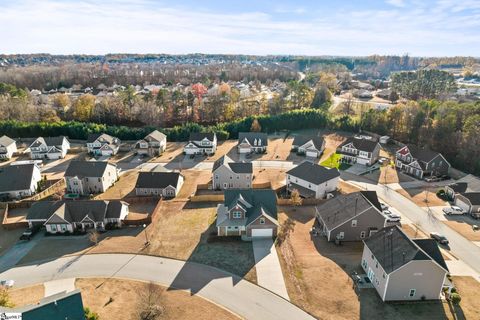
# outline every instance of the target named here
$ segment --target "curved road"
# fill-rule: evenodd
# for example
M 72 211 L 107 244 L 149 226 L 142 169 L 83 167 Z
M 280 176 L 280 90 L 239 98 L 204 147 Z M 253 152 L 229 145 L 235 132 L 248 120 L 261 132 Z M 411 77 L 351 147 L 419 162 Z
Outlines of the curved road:
M 155 282 L 168 287 L 172 290 L 187 290 L 217 304 L 246 319 L 315 319 L 308 314 L 284 299 L 274 294 L 269 291 L 231 274 L 215 268 L 200 264 L 158 257 L 129 254 L 95 254 L 71 257 L 65 257 L 46 262 L 15 267 L 0 274 L 0 279 L 14 279 L 16 286 L 27 286 L 60 279 L 89 277 L 112 278 L 112 277 Z

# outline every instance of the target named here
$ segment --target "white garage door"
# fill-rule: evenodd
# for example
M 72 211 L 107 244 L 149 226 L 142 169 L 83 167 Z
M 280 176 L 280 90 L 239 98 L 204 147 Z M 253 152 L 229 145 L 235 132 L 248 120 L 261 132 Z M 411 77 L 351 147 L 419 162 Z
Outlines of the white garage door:
M 466 203 L 457 198 L 455 200 L 455 204 L 467 212 L 471 211 L 470 210 L 470 206 Z
M 317 157 L 318 153 L 315 151 L 307 151 L 306 154 L 307 157 Z
M 252 229 L 252 237 L 272 237 L 273 233 L 273 229 Z
M 357 158 L 357 162 L 358 164 L 367 165 L 369 162 L 369 160 L 360 158 Z
M 184 149 L 186 155 L 191 155 L 196 153 L 197 149 Z
M 249 148 L 239 148 L 239 151 L 241 154 L 248 153 L 252 150 Z

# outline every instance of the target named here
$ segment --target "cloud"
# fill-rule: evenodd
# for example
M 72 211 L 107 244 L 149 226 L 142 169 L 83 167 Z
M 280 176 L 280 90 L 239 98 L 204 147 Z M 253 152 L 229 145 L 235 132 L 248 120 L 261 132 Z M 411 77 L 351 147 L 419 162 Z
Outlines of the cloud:
M 393 6 L 398 7 L 405 7 L 405 3 L 404 0 L 388 0 L 385 2 Z
M 326 14 L 318 14 L 298 1 L 298 6 L 290 8 L 290 12 L 297 10 L 298 16 L 279 13 L 275 8 L 268 12 L 253 8 L 238 12 L 224 8 L 220 11 L 213 7 L 196 7 L 188 4 L 176 5 L 146 0 L 132 2 L 107 0 L 100 2 L 85 0 L 68 1 L 52 0 L 37 1 L 31 0 L 0 2 L 0 29 L 8 31 L 8 35 L 3 37 L 0 46 L 1 53 L 30 53 L 34 52 L 103 54 L 116 52 L 131 53 L 186 53 L 197 52 L 214 53 L 340 55 L 401 54 L 408 52 L 413 55 L 474 55 L 480 52 L 480 40 L 476 31 L 480 28 L 480 13 L 473 9 L 454 12 L 458 7 L 453 0 L 442 0 L 431 7 L 420 1 L 410 0 L 408 6 L 383 9 L 360 6 L 357 10 L 339 7 L 331 10 Z M 469 3 L 468 8 L 474 8 L 476 3 Z

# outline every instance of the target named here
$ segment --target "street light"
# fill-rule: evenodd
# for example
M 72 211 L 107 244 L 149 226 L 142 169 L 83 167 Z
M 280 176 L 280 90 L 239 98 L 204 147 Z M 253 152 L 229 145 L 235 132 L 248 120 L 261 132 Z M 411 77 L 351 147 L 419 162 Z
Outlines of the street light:
M 145 246 L 149 245 L 149 242 L 147 233 L 146 229 L 147 225 L 145 224 L 143 224 L 143 225 L 145 236 L 146 241 L 145 242 Z

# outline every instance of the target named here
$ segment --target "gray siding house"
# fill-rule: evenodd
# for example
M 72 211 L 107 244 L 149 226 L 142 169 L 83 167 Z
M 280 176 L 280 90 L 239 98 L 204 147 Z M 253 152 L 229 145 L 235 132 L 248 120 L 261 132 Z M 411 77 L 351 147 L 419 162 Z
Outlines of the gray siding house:
M 440 299 L 445 282 L 448 268 L 434 239 L 411 239 L 397 226 L 392 226 L 383 229 L 364 241 L 364 248 L 361 265 L 383 301 L 399 301 L 432 300 Z
M 445 186 L 445 191 L 449 198 L 450 199 L 455 200 L 456 195 L 467 192 L 480 192 L 480 179 L 472 174 L 468 174 L 468 175 L 458 180 L 454 183 L 447 186 Z
M 235 188 L 236 189 L 245 189 L 252 188 L 253 172 L 253 167 L 252 163 L 239 162 L 235 162 L 227 156 L 225 155 L 215 161 L 212 170 L 212 183 L 213 189 L 220 190 Z
M 467 192 L 463 193 L 460 193 L 456 195 L 454 202 L 458 207 L 462 208 L 465 212 L 469 214 L 473 217 L 477 219 L 480 218 L 480 192 Z
M 367 139 L 363 137 L 354 137 L 348 139 L 342 144 L 337 148 L 337 153 L 342 155 L 341 161 L 345 163 L 354 164 L 356 163 L 369 166 L 373 164 L 378 161 L 380 149 L 380 144 L 376 141 L 372 139 Z
M 167 141 L 166 135 L 162 133 L 157 130 L 155 130 L 148 135 L 143 139 L 136 142 L 134 149 L 137 154 L 153 156 L 161 155 L 165 151 L 166 147 Z
M 177 196 L 184 182 L 184 176 L 177 172 L 171 172 L 151 171 L 149 172 L 141 172 L 139 173 L 135 187 L 135 194 L 138 196 L 152 196 L 172 198 Z
M 118 179 L 118 173 L 116 165 L 114 164 L 103 161 L 71 161 L 64 176 L 68 193 L 73 193 L 83 195 L 95 194 L 104 192 L 114 184 Z
M 40 137 L 35 140 L 27 149 L 30 154 L 31 159 L 45 159 L 54 160 L 64 158 L 70 148 L 70 144 L 67 138 L 63 136 L 57 137 Z
M 405 146 L 397 151 L 395 164 L 398 169 L 417 178 L 422 179 L 431 176 L 436 176 L 447 175 L 451 166 L 447 160 L 439 153 L 426 148 L 421 148 L 411 145 L 409 146 Z
M 344 195 L 340 195 L 327 201 L 326 203 L 316 207 L 316 216 L 320 229 L 320 233 L 326 237 L 328 241 L 361 241 L 369 237 L 385 226 L 386 218 L 381 212 L 381 208 L 375 191 L 361 191 Z
M 306 155 L 307 157 L 311 157 L 316 158 L 321 156 L 324 151 L 325 147 L 325 142 L 323 138 L 324 137 L 312 136 L 313 137 L 298 135 L 294 139 L 292 145 L 292 151 L 294 151 L 301 155 Z

